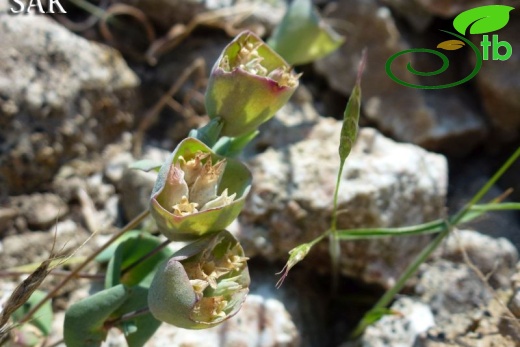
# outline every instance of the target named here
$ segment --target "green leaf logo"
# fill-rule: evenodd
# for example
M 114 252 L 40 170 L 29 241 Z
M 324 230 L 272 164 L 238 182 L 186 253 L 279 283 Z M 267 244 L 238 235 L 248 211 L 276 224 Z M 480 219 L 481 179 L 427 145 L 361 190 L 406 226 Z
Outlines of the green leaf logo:
M 502 5 L 489 5 L 475 8 L 460 13 L 453 21 L 454 28 L 463 35 L 467 34 L 466 31 L 470 26 L 470 34 L 484 34 L 498 30 L 504 27 L 509 22 L 509 12 L 514 9 L 514 7 Z

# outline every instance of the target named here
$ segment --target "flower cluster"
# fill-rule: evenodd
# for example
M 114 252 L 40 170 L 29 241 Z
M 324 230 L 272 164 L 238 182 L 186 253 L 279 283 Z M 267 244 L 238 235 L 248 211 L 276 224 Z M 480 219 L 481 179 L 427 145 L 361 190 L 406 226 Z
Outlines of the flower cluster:
M 221 207 L 228 204 L 234 200 L 236 193 L 229 196 L 227 187 L 219 196 L 217 192 L 226 164 L 225 159 L 219 161 L 213 166 L 210 154 L 199 152 L 191 159 L 187 160 L 180 155 L 178 164 L 172 164 L 168 173 L 166 188 L 156 197 L 167 210 L 170 204 L 169 212 L 171 212 L 176 216 L 184 216 L 214 208 Z
M 222 135 L 235 137 L 245 135 L 255 130 L 263 123 L 272 117 L 289 99 L 297 88 L 299 76 L 293 72 L 291 67 L 273 50 L 257 36 L 250 32 L 244 32 L 236 37 L 224 50 L 212 69 L 205 97 L 206 110 L 211 118 L 222 118 L 223 124 Z
M 245 255 L 242 248 L 236 239 L 227 231 L 223 231 L 200 239 L 181 250 L 160 267 L 150 287 L 148 301 L 150 310 L 156 318 L 167 323 L 185 328 L 200 329 L 211 327 L 234 315 L 239 309 L 247 294 L 250 281 Z
M 193 138 L 189 138 L 182 141 L 172 155 L 163 165 L 151 197 L 151 212 L 161 232 L 171 240 L 193 240 L 205 234 L 225 229 L 238 215 L 242 208 L 251 183 L 251 175 L 248 169 L 240 162 L 231 158 L 225 158 L 217 155 L 208 147 L 198 140 Z
M 212 71 L 206 94 L 206 106 L 209 116 L 213 119 L 205 133 L 201 130 L 181 142 L 161 167 L 150 200 L 150 211 L 161 233 L 173 241 L 193 241 L 160 266 L 154 276 L 148 294 L 148 302 L 151 314 L 157 319 L 183 328 L 200 329 L 211 327 L 234 315 L 240 308 L 248 292 L 250 280 L 245 256 L 242 248 L 234 236 L 225 230 L 241 211 L 251 184 L 251 174 L 245 165 L 237 160 L 219 155 L 208 146 L 219 147 L 209 139 L 221 137 L 229 144 L 235 140 L 239 143 L 247 139 L 287 101 L 298 85 L 298 77 L 285 61 L 254 34 L 246 32 L 237 37 L 223 52 Z

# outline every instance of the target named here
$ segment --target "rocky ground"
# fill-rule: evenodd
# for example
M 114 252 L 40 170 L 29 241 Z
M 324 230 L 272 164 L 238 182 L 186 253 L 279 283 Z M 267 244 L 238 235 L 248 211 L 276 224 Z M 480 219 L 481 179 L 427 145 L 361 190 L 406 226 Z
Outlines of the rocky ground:
M 273 119 L 261 127 L 261 133 L 242 156 L 253 172 L 254 182 L 245 210 L 231 229 L 238 236 L 251 260 L 252 291 L 240 313 L 223 325 L 203 331 L 190 331 L 163 325 L 146 346 L 374 346 L 519 346 L 520 333 L 514 320 L 520 317 L 520 215 L 516 212 L 491 214 L 454 231 L 428 262 L 424 264 L 391 306 L 398 314 L 385 317 L 367 329 L 358 341 L 347 341 L 349 331 L 385 290 L 393 285 L 407 265 L 432 239 L 428 236 L 342 242 L 341 277 L 337 295 L 330 295 L 330 265 L 327 243 L 320 244 L 292 272 L 279 291 L 273 286 L 291 248 L 316 237 L 329 226 L 338 158 L 340 119 L 354 81 L 362 47 L 368 47 L 368 62 L 363 81 L 362 127 L 341 179 L 339 228 L 408 226 L 442 218 L 462 207 L 518 146 L 520 127 L 519 81 L 520 55 L 515 52 L 507 62 L 486 62 L 474 80 L 457 88 L 425 91 L 396 85 L 386 74 L 383 64 L 392 53 L 412 47 L 431 46 L 439 37 L 436 29 L 451 28 L 452 18 L 463 10 L 495 1 L 368 0 L 316 1 L 323 14 L 348 40 L 332 55 L 296 70 L 305 72 L 299 89 L 289 103 Z M 163 160 L 189 130 L 207 122 L 203 107 L 204 79 L 216 58 L 235 33 L 247 28 L 267 37 L 288 7 L 284 1 L 242 0 L 232 4 L 225 1 L 109 0 L 91 2 L 117 15 L 117 26 L 67 3 L 68 15 L 8 15 L 9 2 L 0 4 L 0 260 L 0 294 L 4 298 L 22 278 L 7 275 L 5 270 L 47 259 L 52 254 L 88 255 L 118 229 L 146 208 L 156 175 L 127 169 L 130 164 L 139 159 Z M 63 312 L 72 301 L 87 295 L 90 281 L 82 280 L 69 285 L 55 303 L 55 330 L 47 345 L 61 340 Z M 516 188 L 509 199 L 520 200 L 519 162 L 491 190 L 486 199 L 498 197 L 509 187 Z M 514 10 L 508 25 L 498 35 L 519 48 L 520 14 Z M 161 98 L 194 65 L 194 72 L 171 97 Z M 447 80 L 464 72 L 472 63 L 469 57 L 448 74 Z M 121 333 L 113 330 L 106 345 L 125 346 Z M 49 290 L 60 278 L 52 274 L 42 287 Z

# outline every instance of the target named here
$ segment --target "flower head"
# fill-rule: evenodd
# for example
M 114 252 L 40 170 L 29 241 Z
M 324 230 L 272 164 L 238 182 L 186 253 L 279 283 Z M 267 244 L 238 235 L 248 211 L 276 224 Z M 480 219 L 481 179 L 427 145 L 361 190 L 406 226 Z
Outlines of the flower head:
M 220 323 L 237 313 L 246 297 L 250 280 L 245 256 L 242 248 L 238 242 L 229 232 L 224 230 L 210 236 L 199 239 L 179 251 L 159 268 L 150 286 L 148 297 L 148 305 L 153 316 L 157 319 L 176 326 L 189 329 L 199 329 L 208 328 Z
M 223 51 L 212 70 L 208 84 L 205 100 L 207 112 L 211 118 L 220 117 L 223 121 L 222 135 L 235 137 L 247 134 L 255 130 L 263 123 L 269 119 L 286 103 L 297 87 L 299 75 L 295 74 L 286 62 L 257 36 L 251 32 L 246 31 L 238 35 Z
M 192 239 L 209 232 L 219 231 L 225 228 L 238 216 L 244 203 L 245 197 L 250 189 L 251 175 L 245 166 L 238 161 L 216 155 L 203 143 L 193 138 L 182 141 L 166 162 L 162 166 L 151 197 L 151 212 L 161 232 L 171 240 L 185 240 Z

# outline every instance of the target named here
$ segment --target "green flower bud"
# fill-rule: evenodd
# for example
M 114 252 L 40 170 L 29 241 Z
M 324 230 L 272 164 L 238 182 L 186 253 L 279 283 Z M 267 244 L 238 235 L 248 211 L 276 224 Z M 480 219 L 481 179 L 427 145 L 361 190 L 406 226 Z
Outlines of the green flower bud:
M 245 255 L 242 248 L 236 239 L 228 231 L 224 230 L 215 234 L 200 239 L 190 244 L 179 251 L 171 258 L 160 266 L 153 279 L 148 292 L 148 303 L 150 311 L 156 319 L 185 329 L 202 329 L 212 327 L 233 316 L 238 312 L 249 290 L 250 279 Z
M 312 0 L 295 0 L 291 4 L 283 19 L 276 28 L 268 43 L 275 50 L 287 61 L 291 64 L 298 65 L 309 63 L 325 56 L 331 53 L 340 47 L 346 39 L 334 31 L 320 16 L 313 4 Z
M 160 231 L 171 240 L 191 240 L 207 233 L 223 230 L 236 218 L 242 209 L 251 185 L 251 175 L 248 169 L 239 161 L 217 155 L 208 147 L 197 139 L 187 138 L 180 143 L 160 169 L 158 177 L 151 196 L 151 213 L 157 224 Z
M 224 50 L 214 66 L 210 75 L 206 92 L 205 101 L 207 112 L 211 118 L 220 117 L 223 121 L 223 127 L 221 135 L 235 137 L 249 133 L 255 130 L 263 123 L 272 117 L 289 99 L 297 87 L 299 75 L 295 74 L 286 62 L 257 36 L 251 32 L 247 31 L 238 35 Z

